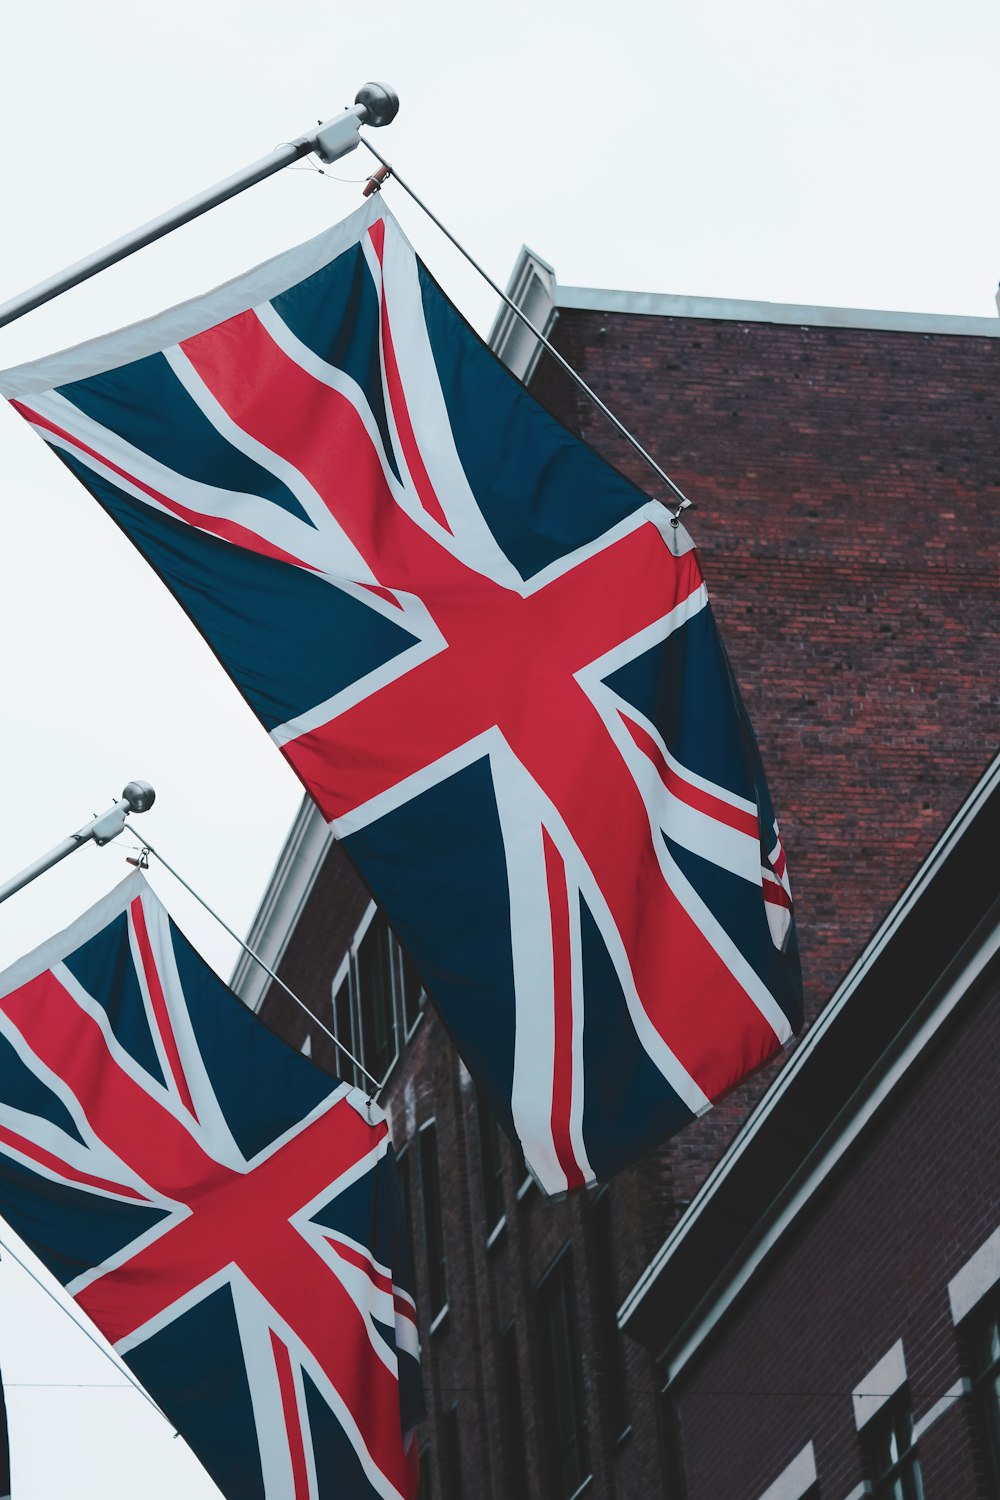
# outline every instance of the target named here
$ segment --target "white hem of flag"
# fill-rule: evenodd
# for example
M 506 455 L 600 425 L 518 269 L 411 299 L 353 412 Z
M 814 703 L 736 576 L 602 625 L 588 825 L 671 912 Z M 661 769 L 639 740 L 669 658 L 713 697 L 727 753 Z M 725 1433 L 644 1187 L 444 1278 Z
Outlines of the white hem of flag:
M 140 872 L 136 871 L 128 876 L 65 929 L 51 937 L 0 973 L 0 998 L 4 997 L 55 966 L 103 929 L 117 916 L 127 910 L 136 896 L 150 895 L 150 888 Z
M 43 358 L 0 372 L 0 394 L 8 398 L 28 396 L 95 375 L 167 349 L 282 293 L 319 270 L 359 240 L 374 221 L 392 216 L 376 194 L 360 209 L 312 239 L 274 257 L 214 289 L 149 318 Z

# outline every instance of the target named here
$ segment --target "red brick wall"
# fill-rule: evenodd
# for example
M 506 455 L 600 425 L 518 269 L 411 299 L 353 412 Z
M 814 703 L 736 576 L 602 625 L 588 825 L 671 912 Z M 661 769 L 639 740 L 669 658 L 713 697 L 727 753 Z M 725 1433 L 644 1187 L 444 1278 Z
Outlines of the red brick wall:
M 798 916 L 808 1018 L 813 1019 L 933 845 L 1000 744 L 1000 339 L 563 311 L 554 333 L 558 347 L 696 503 L 688 525 L 700 550 L 712 601 L 759 740 L 785 843 Z M 651 472 L 550 360 L 541 363 L 532 390 L 577 432 L 651 494 L 663 492 Z M 679 1197 L 687 1202 L 777 1069 L 773 1066 L 676 1141 L 674 1175 Z
M 997 557 L 1000 523 L 995 427 L 1000 341 L 564 312 L 554 334 L 560 347 L 698 503 L 690 528 L 700 546 L 713 601 L 758 733 L 785 839 L 798 906 L 809 1016 L 816 1014 L 964 797 L 1000 739 Z M 542 1407 L 532 1289 L 562 1247 L 573 1247 L 596 1499 L 638 1500 L 667 1493 L 657 1412 L 659 1382 L 648 1353 L 629 1342 L 625 1352 L 632 1434 L 618 1445 L 608 1423 L 607 1380 L 595 1331 L 585 1202 L 545 1204 L 534 1189 L 518 1202 L 507 1159 L 507 1228 L 486 1250 L 473 1091 L 464 1088 L 441 1025 L 429 1015 L 416 1033 L 387 1090 L 394 1141 L 402 1147 L 422 1121 L 435 1116 L 445 1192 L 450 1304 L 448 1317 L 433 1336 L 421 1311 L 431 1421 L 426 1432 L 437 1496 L 439 1415 L 458 1404 L 465 1498 L 501 1500 L 495 1346 L 505 1323 L 517 1319 L 530 1483 L 530 1500 L 547 1497 L 539 1416 Z M 616 1243 L 616 1301 L 624 1298 L 776 1069 L 772 1067 L 611 1187 Z M 328 1021 L 332 974 L 368 902 L 337 852 L 330 854 L 279 972 Z M 541 398 L 645 488 L 649 473 L 563 378 L 542 364 L 534 385 Z M 263 1012 L 299 1046 L 305 1034 L 300 1016 L 271 992 Z M 746 1401 L 739 1420 L 752 1426 L 760 1404 Z M 313 1056 L 330 1064 L 331 1054 L 317 1033 Z M 694 1407 L 684 1419 L 697 1432 Z
M 1000 1224 L 1000 1108 L 995 1087 L 995 1060 L 1000 1042 L 999 982 L 996 975 L 971 1014 L 875 1122 L 812 1211 L 793 1231 L 691 1373 L 683 1374 L 677 1398 L 689 1500 L 755 1500 L 808 1441 L 813 1441 L 823 1500 L 843 1500 L 863 1479 L 850 1393 L 897 1341 L 902 1338 L 914 1416 L 917 1423 L 965 1374 L 950 1310 L 947 1283 Z M 991 1500 L 985 1479 L 976 1469 L 967 1396 L 935 1421 L 918 1443 L 926 1494 L 948 1500 Z

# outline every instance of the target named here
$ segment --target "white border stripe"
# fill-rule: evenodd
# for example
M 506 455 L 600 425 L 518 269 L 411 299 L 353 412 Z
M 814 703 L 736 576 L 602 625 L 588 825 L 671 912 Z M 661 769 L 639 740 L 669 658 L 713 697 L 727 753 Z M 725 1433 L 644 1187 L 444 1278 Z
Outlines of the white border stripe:
M 196 335 L 283 292 L 319 270 L 358 241 L 373 222 L 391 216 L 377 194 L 345 220 L 303 244 L 290 249 L 210 291 L 150 318 L 52 355 L 0 372 L 0 394 L 9 397 L 28 396 L 70 382 L 85 379 L 157 352 Z

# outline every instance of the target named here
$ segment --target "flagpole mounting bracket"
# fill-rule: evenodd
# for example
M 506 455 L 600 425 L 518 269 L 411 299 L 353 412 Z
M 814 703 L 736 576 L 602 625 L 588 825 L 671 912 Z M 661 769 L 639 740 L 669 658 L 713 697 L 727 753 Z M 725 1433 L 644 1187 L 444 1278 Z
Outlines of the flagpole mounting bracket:
M 133 812 L 140 813 L 149 809 L 155 801 L 155 791 L 147 781 L 133 780 L 126 785 L 120 797 L 104 813 L 97 815 L 51 850 L 34 861 L 17 875 L 0 885 L 0 903 L 5 900 L 64 858 L 91 841 L 100 847 L 113 840 L 124 830 L 126 818 Z
M 292 141 L 283 142 L 269 154 L 53 276 L 0 305 L 0 328 L 6 325 L 233 197 L 312 153 L 328 165 L 352 151 L 361 143 L 360 126 L 379 127 L 390 122 L 400 108 L 396 91 L 384 83 L 368 82 L 358 91 L 354 105 Z

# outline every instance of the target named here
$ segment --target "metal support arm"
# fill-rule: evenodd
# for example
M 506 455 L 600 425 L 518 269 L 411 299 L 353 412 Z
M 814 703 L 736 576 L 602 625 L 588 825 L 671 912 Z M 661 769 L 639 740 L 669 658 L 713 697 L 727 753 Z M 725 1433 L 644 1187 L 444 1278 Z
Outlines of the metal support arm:
M 155 799 L 154 788 L 144 781 L 134 780 L 127 784 L 120 797 L 103 813 L 93 818 L 75 833 L 69 836 L 47 853 L 41 856 L 18 874 L 0 886 L 0 903 L 25 886 L 54 865 L 90 841 L 101 846 L 117 837 L 124 830 L 126 817 L 132 812 L 141 813 L 151 807 Z
M 398 97 L 386 84 L 368 83 L 359 90 L 354 107 L 320 125 L 316 129 L 276 148 L 272 153 L 118 239 L 0 306 L 0 328 L 259 182 L 306 155 L 316 153 L 327 164 L 354 150 L 360 141 L 359 129 L 362 124 L 378 126 L 391 122 L 398 109 Z

